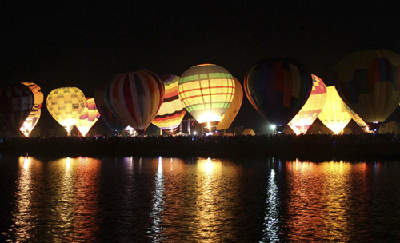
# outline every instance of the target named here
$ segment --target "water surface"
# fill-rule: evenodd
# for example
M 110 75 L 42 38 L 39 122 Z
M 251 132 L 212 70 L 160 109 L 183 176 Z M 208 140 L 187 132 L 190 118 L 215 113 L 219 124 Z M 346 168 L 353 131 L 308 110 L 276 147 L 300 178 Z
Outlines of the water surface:
M 22 157 L 17 158 L 5 157 L 0 160 L 0 241 L 93 242 L 175 242 L 179 241 L 200 242 L 239 242 L 332 241 L 355 241 L 400 240 L 400 188 L 400 162 L 355 163 L 330 161 L 319 163 L 304 161 L 280 161 L 270 157 L 264 160 L 196 158 L 137 158 L 133 157 L 117 158 L 91 158 L 85 157 L 50 160 Z

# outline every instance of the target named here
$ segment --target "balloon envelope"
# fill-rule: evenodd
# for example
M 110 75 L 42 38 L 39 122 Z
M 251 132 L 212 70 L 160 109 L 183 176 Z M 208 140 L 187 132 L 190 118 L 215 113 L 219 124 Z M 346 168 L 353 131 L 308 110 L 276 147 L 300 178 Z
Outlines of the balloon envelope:
M 248 72 L 244 81 L 244 88 L 246 95 L 250 102 L 261 115 L 274 124 L 283 126 L 287 124 L 299 111 L 309 97 L 312 85 L 312 80 L 310 72 L 299 63 L 291 59 L 268 59 L 252 67 Z
M 83 136 L 87 136 L 86 135 L 94 124 L 96 123 L 100 115 L 95 104 L 94 99 L 95 98 L 86 98 L 86 107 L 85 107 L 77 121 L 76 126 Z
M 178 85 L 179 77 L 170 73 L 169 75 L 165 75 L 161 76 L 161 80 L 162 80 L 164 84 L 165 90 L 164 98 L 161 106 L 158 111 L 157 115 L 152 122 L 155 125 L 162 129 L 174 129 L 178 127 L 186 113 L 186 110 L 178 95 Z
M 82 91 L 75 87 L 63 87 L 52 90 L 46 99 L 46 106 L 52 116 L 59 124 L 68 128 L 75 125 L 80 115 L 86 106 L 86 99 Z
M 318 77 L 312 74 L 313 84 L 312 89 L 310 95 L 305 104 L 302 108 L 289 123 L 289 125 L 293 131 L 297 134 L 306 133 L 309 128 L 317 118 L 325 104 L 326 98 L 326 87 L 322 80 Z
M 179 80 L 178 91 L 178 95 L 185 106 L 187 111 L 200 123 L 221 121 L 223 115 L 229 107 L 230 104 L 233 98 L 235 85 L 233 77 L 225 68 L 212 64 L 204 64 L 200 65 L 194 66 L 184 72 Z
M 324 106 L 318 117 L 324 125 L 336 134 L 340 133 L 346 126 L 350 122 L 351 118 L 350 114 L 346 107 L 345 103 L 343 101 L 340 97 L 334 86 L 327 86 L 326 89 L 327 93 L 326 94 L 326 101 Z
M 34 104 L 34 96 L 32 92 L 29 88 L 19 82 L 14 84 L 6 84 L 0 85 L 0 121 L 6 129 L 10 129 L 13 133 L 17 133 L 28 116 Z
M 227 129 L 228 129 L 234 120 L 238 113 L 242 105 L 243 95 L 243 91 L 242 86 L 239 81 L 235 78 L 234 79 L 235 83 L 235 87 L 234 96 L 232 102 L 231 102 L 229 107 L 223 116 L 221 121 L 218 123 L 217 128 L 218 130 Z
M 116 115 L 112 112 L 105 100 L 105 92 L 106 86 L 105 84 L 96 89 L 94 96 L 94 100 L 97 108 L 102 118 L 110 129 L 114 131 L 121 132 L 126 126 L 126 124 Z
M 400 56 L 393 52 L 388 50 L 369 50 L 351 54 L 340 61 L 335 68 L 335 84 L 340 95 L 348 106 L 362 118 L 365 122 L 382 122 L 393 113 L 400 101 Z
M 105 99 L 112 112 L 122 119 L 127 124 L 136 130 L 143 130 L 148 127 L 156 115 L 162 103 L 164 95 L 164 87 L 159 77 L 152 72 L 144 69 L 127 73 L 117 74 L 111 82 L 106 88 Z

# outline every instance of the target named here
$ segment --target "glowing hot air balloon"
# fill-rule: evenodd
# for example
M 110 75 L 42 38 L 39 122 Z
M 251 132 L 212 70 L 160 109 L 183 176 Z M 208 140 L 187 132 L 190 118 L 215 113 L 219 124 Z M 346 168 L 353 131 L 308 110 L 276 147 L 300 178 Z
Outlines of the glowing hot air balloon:
M 243 95 L 243 91 L 242 86 L 239 81 L 235 78 L 234 79 L 235 83 L 235 87 L 234 96 L 232 102 L 231 102 L 229 107 L 223 116 L 221 121 L 219 122 L 217 126 L 217 130 L 228 129 L 234 120 L 238 113 L 242 105 Z
M 315 75 L 312 74 L 313 84 L 310 96 L 303 107 L 289 123 L 289 125 L 293 131 L 297 134 L 306 133 L 310 126 L 311 126 L 318 116 L 325 104 L 326 98 L 326 87 L 322 80 Z
M 326 101 L 324 106 L 322 110 L 318 116 L 322 123 L 336 134 L 340 133 L 346 126 L 350 122 L 351 118 L 349 111 L 346 109 L 346 105 L 340 97 L 334 86 L 327 86 L 326 89 L 327 93 L 326 94 Z
M 335 78 L 336 86 L 340 95 L 348 106 L 362 118 L 366 123 L 381 122 L 386 120 L 393 112 L 397 107 L 400 100 L 400 56 L 393 52 L 388 50 L 368 50 L 351 54 L 340 61 L 335 68 Z
M 20 129 L 23 134 L 28 137 L 33 129 L 36 125 L 41 115 L 41 109 L 44 97 L 43 93 L 41 91 L 41 87 L 36 84 L 32 82 L 22 82 L 22 84 L 23 84 L 29 88 L 33 92 L 34 98 L 34 104 L 32 109 L 30 113 L 24 122 L 21 128 Z
M 250 102 L 260 114 L 264 116 L 267 120 L 276 125 L 283 126 L 287 124 L 300 110 L 310 95 L 311 89 L 313 84 L 310 72 L 302 65 L 296 61 L 291 59 L 268 59 L 252 67 L 248 72 L 244 81 L 244 88 L 246 95 Z
M 95 98 L 86 98 L 86 107 L 85 107 L 75 125 L 81 133 L 84 138 L 91 128 L 97 121 L 100 115 L 95 104 L 94 99 Z
M 152 72 L 144 69 L 136 71 L 122 74 L 117 74 L 111 82 L 107 86 L 105 94 L 105 99 L 112 112 L 137 131 L 142 133 L 147 128 L 155 117 L 162 103 L 164 95 L 164 86 L 158 76 Z
M 170 130 L 171 131 L 177 127 L 178 127 L 186 113 L 186 110 L 183 103 L 181 101 L 178 96 L 178 85 L 179 77 L 175 75 L 170 74 L 168 75 L 164 75 L 160 77 L 164 84 L 165 92 L 163 102 L 157 114 L 152 123 L 162 129 Z
M 81 90 L 75 87 L 63 87 L 52 90 L 46 99 L 46 106 L 52 116 L 60 125 L 64 126 L 67 131 L 68 137 L 70 134 L 71 128 L 75 125 L 79 117 L 86 106 L 86 100 L 85 96 Z
M 202 64 L 190 68 L 183 73 L 179 81 L 178 90 L 178 94 L 181 100 L 185 105 L 188 112 L 200 123 L 207 123 L 207 127 L 211 129 L 211 123 L 215 124 L 222 120 L 222 118 L 232 101 L 235 88 L 235 84 L 233 76 L 223 67 L 212 64 Z

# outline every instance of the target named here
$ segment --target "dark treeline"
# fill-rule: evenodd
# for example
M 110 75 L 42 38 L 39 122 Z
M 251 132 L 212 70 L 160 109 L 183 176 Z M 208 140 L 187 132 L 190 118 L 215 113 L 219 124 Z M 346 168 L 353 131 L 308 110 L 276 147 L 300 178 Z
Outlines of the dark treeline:
M 372 161 L 397 160 L 400 156 L 400 135 L 392 134 L 348 134 L 340 135 L 320 134 L 292 135 L 279 134 L 275 135 L 241 136 L 226 137 L 222 136 L 216 137 L 130 137 L 123 138 L 119 137 L 91 137 L 87 138 L 75 137 L 57 137 L 29 138 L 17 137 L 0 139 L 0 152 L 5 156 L 26 156 L 42 157 L 89 156 L 93 157 L 116 156 L 172 156 L 181 157 L 194 156 L 235 157 L 259 157 L 272 156 L 289 160 L 295 159 L 315 161 L 338 160 L 361 161 Z

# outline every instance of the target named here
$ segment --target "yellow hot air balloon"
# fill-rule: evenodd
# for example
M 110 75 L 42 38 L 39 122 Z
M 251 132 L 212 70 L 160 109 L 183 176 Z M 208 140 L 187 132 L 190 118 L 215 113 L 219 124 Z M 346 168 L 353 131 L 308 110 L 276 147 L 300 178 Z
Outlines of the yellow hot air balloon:
M 20 129 L 23 134 L 28 137 L 33 129 L 37 123 L 41 115 L 41 107 L 44 99 L 44 95 L 41 91 L 41 87 L 36 84 L 32 82 L 22 82 L 22 84 L 28 87 L 32 92 L 34 96 L 34 104 L 30 113 L 28 116 Z
M 71 128 L 75 125 L 79 117 L 86 106 L 86 100 L 85 96 L 81 90 L 75 87 L 63 87 L 52 90 L 46 99 L 46 106 L 52 116 L 60 125 L 64 126 L 67 131 L 68 137 L 70 134 Z
M 297 134 L 306 133 L 309 128 L 317 118 L 325 104 L 326 98 L 326 87 L 322 80 L 317 76 L 312 74 L 313 84 L 311 92 L 309 97 L 305 104 L 299 112 L 289 123 L 289 125 L 293 131 Z
M 84 138 L 91 128 L 97 121 L 100 116 L 100 113 L 99 113 L 94 101 L 94 98 L 87 98 L 86 103 L 86 107 L 85 107 L 75 125 L 81 133 Z
M 223 67 L 212 64 L 204 64 L 200 65 L 194 66 L 182 73 L 178 86 L 178 93 L 179 97 L 186 107 L 186 110 L 200 123 L 207 123 L 207 127 L 211 130 L 211 123 L 217 123 L 222 120 L 223 115 L 229 107 L 234 95 L 235 85 L 233 76 Z
M 234 96 L 232 102 L 231 102 L 229 107 L 223 116 L 221 121 L 219 122 L 217 126 L 217 130 L 228 129 L 234 120 L 238 113 L 242 105 L 243 95 L 243 90 L 242 86 L 239 81 L 235 78 L 234 77 L 235 83 L 235 87 Z
M 366 127 L 367 125 L 367 123 L 356 113 L 346 105 L 346 108 L 350 114 L 351 118 L 360 126 L 362 127 Z
M 350 114 L 346 108 L 346 105 L 340 97 L 335 87 L 333 86 L 327 86 L 326 88 L 327 92 L 326 97 L 326 102 L 321 112 L 318 116 L 322 123 L 336 134 L 340 133 L 351 120 Z

